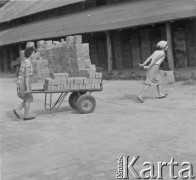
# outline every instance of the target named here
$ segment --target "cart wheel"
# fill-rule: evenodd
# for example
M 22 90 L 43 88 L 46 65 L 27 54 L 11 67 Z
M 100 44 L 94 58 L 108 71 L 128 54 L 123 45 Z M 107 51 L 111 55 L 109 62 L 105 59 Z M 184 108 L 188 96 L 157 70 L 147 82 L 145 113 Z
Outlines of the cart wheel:
M 83 114 L 90 113 L 92 113 L 95 109 L 96 105 L 96 101 L 94 97 L 88 94 L 83 94 L 85 95 L 82 95 L 78 98 L 77 103 L 77 107 L 79 112 Z
M 77 101 L 79 97 L 79 95 L 80 94 L 81 95 L 85 94 L 85 92 L 80 92 L 79 94 L 76 92 L 73 92 L 69 97 L 69 105 L 70 105 L 72 109 L 77 110 Z

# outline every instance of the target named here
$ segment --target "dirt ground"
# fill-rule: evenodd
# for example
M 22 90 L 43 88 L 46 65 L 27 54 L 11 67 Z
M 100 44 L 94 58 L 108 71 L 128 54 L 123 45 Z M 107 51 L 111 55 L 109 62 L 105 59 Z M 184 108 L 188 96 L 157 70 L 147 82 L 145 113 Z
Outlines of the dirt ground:
M 194 169 L 194 175 L 196 172 L 196 83 L 192 82 L 179 82 L 169 85 L 164 86 L 164 92 L 170 93 L 166 99 L 157 99 L 156 89 L 152 87 L 145 95 L 145 103 L 141 104 L 136 101 L 136 96 L 143 86 L 142 81 L 124 80 L 108 81 L 104 81 L 104 91 L 91 94 L 97 99 L 97 106 L 93 114 L 79 114 L 70 108 L 66 100 L 60 109 L 49 113 L 44 110 L 44 96 L 40 94 L 34 95 L 34 102 L 31 107 L 32 114 L 37 116 L 36 120 L 30 121 L 17 120 L 11 111 L 22 101 L 16 97 L 15 82 L 14 78 L 0 79 L 0 91 L 1 95 L 0 99 L 1 129 L 1 180 L 115 180 L 117 168 L 116 159 L 118 155 L 133 156 L 141 156 L 134 168 L 140 169 L 144 161 L 156 162 L 161 161 L 169 162 L 173 156 L 179 164 L 185 161 L 192 162 Z M 167 166 L 164 171 L 164 179 L 169 179 Z M 181 168 L 177 167 L 175 174 Z M 134 179 L 131 175 L 129 179 Z

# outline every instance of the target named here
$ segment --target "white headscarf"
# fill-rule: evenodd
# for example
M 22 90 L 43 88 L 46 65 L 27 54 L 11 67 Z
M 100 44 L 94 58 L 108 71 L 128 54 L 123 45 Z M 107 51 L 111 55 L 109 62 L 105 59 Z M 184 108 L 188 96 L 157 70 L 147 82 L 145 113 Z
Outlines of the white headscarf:
M 164 49 L 166 47 L 167 43 L 167 41 L 162 41 L 164 40 L 161 41 L 157 43 L 157 47 L 161 47 L 159 48 Z

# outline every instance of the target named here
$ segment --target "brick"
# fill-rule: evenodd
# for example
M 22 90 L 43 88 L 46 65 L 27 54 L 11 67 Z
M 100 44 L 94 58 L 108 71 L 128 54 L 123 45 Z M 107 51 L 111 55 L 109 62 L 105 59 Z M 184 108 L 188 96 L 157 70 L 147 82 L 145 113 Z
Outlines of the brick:
M 64 84 L 60 84 L 60 90 L 64 90 Z
M 90 79 L 88 78 L 84 78 L 84 84 L 88 84 L 90 81 Z
M 54 79 L 54 85 L 60 85 L 61 84 L 61 80 L 59 79 Z
M 73 88 L 74 90 L 78 90 L 79 88 L 79 86 L 75 84 L 74 83 Z
M 60 82 L 60 84 L 68 84 L 68 80 L 66 79 L 61 79 Z
M 84 82 L 84 78 L 82 77 L 76 77 L 74 80 L 74 84 L 83 84 Z
M 62 89 L 66 90 L 70 90 L 70 85 L 67 84 L 62 86 L 65 87 Z
M 94 82 L 91 86 L 92 89 L 95 89 L 95 85 Z
M 72 84 L 73 86 L 74 82 L 74 78 L 69 78 L 68 80 L 68 84 Z
M 80 90 L 83 89 L 83 84 L 80 84 L 79 87 Z
M 53 79 L 64 79 L 69 77 L 68 73 L 53 73 L 52 76 Z
M 95 78 L 95 73 L 94 72 L 90 72 L 89 75 L 90 80 L 91 79 Z
M 45 80 L 44 84 L 49 85 L 54 85 L 54 80 L 50 78 L 45 78 Z
M 44 48 L 44 40 L 40 40 L 42 41 L 38 41 L 37 44 L 37 48 Z
M 66 42 L 69 44 L 74 44 L 75 43 L 75 39 L 74 36 L 67 36 L 66 38 Z
M 47 59 L 43 59 L 42 62 L 44 66 L 48 66 L 48 60 Z
M 81 69 L 80 68 L 79 73 L 80 76 L 89 77 L 90 69 Z
M 56 91 L 57 90 L 57 86 L 48 85 L 44 85 L 44 90 L 49 91 Z
M 72 84 L 70 84 L 70 89 L 73 90 L 74 90 L 74 85 Z
M 101 89 L 101 85 L 99 83 L 98 85 L 98 89 Z
M 95 88 L 97 91 L 98 88 L 98 84 L 95 84 Z
M 97 73 L 97 77 L 95 78 L 102 79 L 102 73 Z

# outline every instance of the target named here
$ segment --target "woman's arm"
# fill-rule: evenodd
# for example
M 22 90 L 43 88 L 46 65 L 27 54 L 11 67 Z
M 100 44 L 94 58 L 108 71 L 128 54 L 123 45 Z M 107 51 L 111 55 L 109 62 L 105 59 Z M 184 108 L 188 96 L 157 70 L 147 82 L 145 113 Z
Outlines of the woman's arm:
M 149 69 L 151 67 L 155 64 L 155 58 L 152 58 L 151 62 L 148 66 L 147 65 L 145 69 Z
M 140 68 L 141 67 L 145 66 L 152 58 L 153 56 L 153 53 L 151 56 L 147 58 L 145 62 L 143 64 L 139 64 Z

